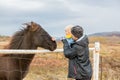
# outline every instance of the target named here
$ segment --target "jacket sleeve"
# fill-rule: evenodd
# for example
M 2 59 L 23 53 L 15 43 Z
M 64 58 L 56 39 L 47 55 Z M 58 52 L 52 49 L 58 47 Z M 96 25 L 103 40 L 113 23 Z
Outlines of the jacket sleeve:
M 66 58 L 73 59 L 75 56 L 76 58 L 77 53 L 76 52 L 76 48 L 74 46 L 71 48 L 68 43 L 66 39 L 62 40 L 62 41 L 64 45 L 63 47 L 64 49 L 64 54 Z

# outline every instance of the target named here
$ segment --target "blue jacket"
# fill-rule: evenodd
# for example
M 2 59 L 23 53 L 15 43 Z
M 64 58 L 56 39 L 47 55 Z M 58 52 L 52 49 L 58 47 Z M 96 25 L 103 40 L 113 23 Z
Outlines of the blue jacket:
M 88 44 L 89 44 L 87 36 L 86 35 L 79 41 L 75 42 L 69 46 L 69 45 L 66 39 L 63 40 L 64 48 L 63 46 L 64 50 L 64 53 L 65 57 L 69 59 L 68 76 L 69 78 L 80 79 L 87 78 L 91 78 L 92 74 L 92 70 L 91 63 L 89 59 L 89 49 Z

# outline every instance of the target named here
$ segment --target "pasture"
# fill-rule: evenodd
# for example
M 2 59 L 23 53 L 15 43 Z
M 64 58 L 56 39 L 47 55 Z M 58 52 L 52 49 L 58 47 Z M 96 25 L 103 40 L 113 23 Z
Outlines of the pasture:
M 30 69 L 28 74 L 24 80 L 67 80 L 67 60 L 64 56 L 63 53 L 40 53 L 42 54 L 35 55 L 35 56 L 30 66 Z M 120 73 L 120 37 L 116 37 L 114 36 L 112 37 L 89 37 L 90 43 L 89 47 L 93 47 L 95 41 L 99 41 L 101 44 L 101 50 L 100 54 L 102 57 L 101 56 L 102 62 L 102 64 L 100 61 L 100 73 L 99 78 L 102 78 L 102 80 L 120 80 L 120 75 L 119 77 Z M 0 38 L 0 48 L 2 49 L 4 45 L 8 44 L 8 43 L 10 39 L 10 37 L 4 37 L 4 36 Z M 56 44 L 58 44 L 58 48 L 62 48 L 62 43 L 60 42 L 58 43 Z M 101 66 L 102 68 L 102 74 L 101 71 Z M 42 48 L 37 48 L 40 49 Z M 92 57 L 92 54 L 91 55 Z

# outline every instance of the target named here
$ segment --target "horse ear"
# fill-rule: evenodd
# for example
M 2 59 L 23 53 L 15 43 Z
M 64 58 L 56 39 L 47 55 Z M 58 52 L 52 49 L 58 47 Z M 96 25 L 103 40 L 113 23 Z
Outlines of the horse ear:
M 26 25 L 27 30 L 31 31 L 35 31 L 39 28 L 38 24 L 32 21 L 28 23 L 24 23 L 23 25 Z
M 31 23 L 30 22 L 28 23 L 29 22 L 21 24 L 23 25 L 23 29 L 24 28 L 28 31 L 30 31 Z
M 30 31 L 35 31 L 39 28 L 38 24 L 33 22 L 32 20 L 31 22 L 31 27 Z
M 31 27 L 31 23 L 25 23 L 21 24 L 26 26 L 22 26 L 28 29 Z

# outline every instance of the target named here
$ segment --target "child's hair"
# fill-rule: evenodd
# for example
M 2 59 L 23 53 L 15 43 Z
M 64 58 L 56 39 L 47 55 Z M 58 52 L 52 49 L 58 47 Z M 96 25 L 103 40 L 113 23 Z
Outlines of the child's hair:
M 73 26 L 74 25 L 67 25 L 65 28 L 65 30 L 70 29 L 70 31 Z
M 83 36 L 83 28 L 81 26 L 77 25 L 71 28 L 71 32 L 75 37 L 79 38 Z
M 65 35 L 66 33 L 65 38 L 71 38 L 72 37 L 71 33 L 71 29 L 73 26 L 74 25 L 69 25 L 65 27 Z

